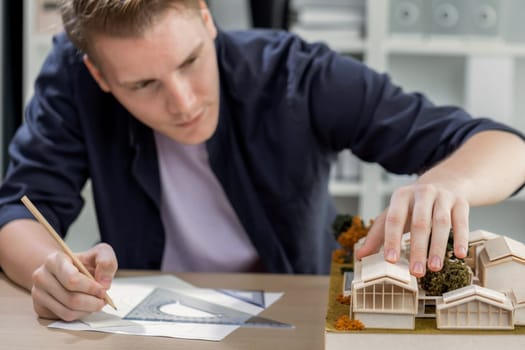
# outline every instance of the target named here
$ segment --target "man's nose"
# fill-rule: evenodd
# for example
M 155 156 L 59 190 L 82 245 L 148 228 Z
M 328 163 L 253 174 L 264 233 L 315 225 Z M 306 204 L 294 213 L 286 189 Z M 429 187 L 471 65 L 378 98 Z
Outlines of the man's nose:
M 195 110 L 196 98 L 191 82 L 187 78 L 175 76 L 173 76 L 166 85 L 167 96 L 166 97 L 167 110 L 172 114 L 180 115 L 183 117 L 190 118 L 192 117 L 191 113 Z

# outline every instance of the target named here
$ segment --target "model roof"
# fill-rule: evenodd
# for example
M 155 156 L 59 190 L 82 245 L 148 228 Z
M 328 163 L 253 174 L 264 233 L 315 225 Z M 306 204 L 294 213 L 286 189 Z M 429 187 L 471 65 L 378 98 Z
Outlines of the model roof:
M 480 230 L 475 230 L 470 232 L 469 235 L 469 244 L 474 244 L 479 243 L 490 240 L 495 238 L 500 237 L 500 235 L 484 230 L 478 229 Z
M 493 300 L 497 302 L 503 303 L 506 299 L 503 293 L 476 285 L 470 285 L 463 287 L 443 294 L 443 301 L 447 304 L 460 299 L 464 299 L 473 295 L 478 295 L 484 298 Z
M 525 289 L 513 289 L 511 293 L 516 304 L 523 305 L 525 305 Z
M 443 303 L 437 306 L 439 309 L 451 307 L 462 303 L 477 300 L 508 310 L 514 310 L 509 298 L 504 295 L 503 293 L 476 285 L 469 285 L 443 294 L 443 298 L 442 299 Z
M 384 260 L 384 254 L 382 252 L 363 258 L 362 261 L 361 279 L 364 283 L 374 280 L 386 277 L 399 281 L 406 284 L 410 284 L 411 280 L 411 276 L 409 272 L 408 263 L 405 259 L 401 259 L 395 264 L 388 262 Z
M 519 242 L 508 237 L 502 236 L 486 241 L 484 245 L 484 248 L 487 254 L 489 261 L 493 262 L 500 259 L 508 257 L 515 257 L 524 261 L 525 263 L 525 245 Z

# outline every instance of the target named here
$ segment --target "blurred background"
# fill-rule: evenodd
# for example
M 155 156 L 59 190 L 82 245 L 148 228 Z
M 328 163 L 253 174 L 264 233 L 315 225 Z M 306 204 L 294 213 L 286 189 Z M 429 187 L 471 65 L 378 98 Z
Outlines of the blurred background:
M 269 28 L 293 31 L 309 41 L 321 41 L 342 54 L 355 57 L 379 71 L 388 73 L 395 82 L 407 90 L 426 93 L 435 104 L 460 105 L 476 116 L 487 116 L 507 123 L 525 132 L 525 99 L 520 96 L 525 87 L 525 25 L 521 15 L 525 12 L 525 1 L 518 0 L 254 0 L 207 0 L 218 27 L 224 30 L 239 30 L 253 28 Z M 56 0 L 0 1 L 1 34 L 0 39 L 0 107 L 2 112 L 0 116 L 0 164 L 4 173 L 7 160 L 7 145 L 18 125 L 22 124 L 23 107 L 32 93 L 32 84 L 51 45 L 52 35 L 61 30 Z M 365 221 L 378 215 L 387 204 L 393 188 L 414 179 L 387 173 L 377 166 L 360 162 L 349 152 L 342 152 L 333 166 L 330 190 L 341 212 L 361 215 Z M 471 208 L 471 230 L 484 229 L 525 241 L 525 193 L 521 193 L 496 206 Z M 89 182 L 84 191 L 86 206 L 66 239 L 74 250 L 84 249 L 98 241 L 98 235 Z

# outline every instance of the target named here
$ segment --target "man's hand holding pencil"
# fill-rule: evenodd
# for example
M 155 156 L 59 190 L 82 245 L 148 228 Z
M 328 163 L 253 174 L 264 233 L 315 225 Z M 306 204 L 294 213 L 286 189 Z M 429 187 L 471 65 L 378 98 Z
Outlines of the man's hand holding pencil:
M 102 243 L 82 253 L 74 254 L 28 198 L 24 196 L 22 201 L 35 217 L 46 229 L 60 247 L 57 251 L 47 256 L 46 260 L 33 274 L 33 285 L 31 292 L 36 313 L 41 317 L 51 319 L 61 319 L 67 321 L 77 320 L 93 312 L 101 310 L 106 303 L 115 308 L 115 305 L 107 293 L 117 269 L 117 260 L 113 249 L 108 244 Z

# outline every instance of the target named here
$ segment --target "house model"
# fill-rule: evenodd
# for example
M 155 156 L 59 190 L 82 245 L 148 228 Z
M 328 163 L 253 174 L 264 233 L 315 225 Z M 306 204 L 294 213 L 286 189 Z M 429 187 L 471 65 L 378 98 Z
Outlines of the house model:
M 470 285 L 445 293 L 436 303 L 436 316 L 437 328 L 442 329 L 514 329 L 514 308 L 512 303 L 508 297 L 504 294 L 490 289 L 474 285 Z
M 523 278 L 515 278 L 518 276 L 525 276 L 525 245 L 507 237 L 501 236 L 485 242 L 478 256 L 477 264 L 477 275 L 482 286 L 504 292 L 509 292 L 512 290 L 523 290 L 525 286 Z
M 489 240 L 500 237 L 499 235 L 485 230 L 476 230 L 469 233 L 469 249 L 468 256 L 464 259 L 466 264 L 471 268 L 474 273 L 476 273 L 477 258 L 481 249 L 483 249 L 484 243 Z
M 471 231 L 469 234 L 469 247 L 478 247 L 483 246 L 483 245 L 486 241 L 491 240 L 495 238 L 501 237 L 500 235 L 484 230 L 474 230 L 476 231 Z
M 415 317 L 417 313 L 418 293 L 417 279 L 408 272 L 408 260 L 402 260 L 395 265 L 384 260 L 382 252 L 362 259 L 356 266 L 354 279 L 352 283 L 352 305 L 353 317 L 363 322 L 367 327 L 380 328 L 413 329 L 415 325 Z
M 525 276 L 525 245 L 515 240 L 482 230 L 470 232 L 469 243 L 469 266 L 473 267 L 474 276 L 472 284 L 436 297 L 426 297 L 424 291 L 419 287 L 417 279 L 409 273 L 408 260 L 402 257 L 398 263 L 394 264 L 385 261 L 383 252 L 363 258 L 362 261 L 354 261 L 354 278 L 351 285 L 352 298 L 349 317 L 362 321 L 367 328 L 414 329 L 416 317 L 435 317 L 437 328 L 442 329 L 513 329 L 515 325 L 525 325 L 525 279 L 516 276 Z M 435 313 L 428 313 L 426 309 L 429 305 L 435 309 Z

